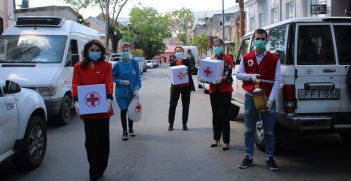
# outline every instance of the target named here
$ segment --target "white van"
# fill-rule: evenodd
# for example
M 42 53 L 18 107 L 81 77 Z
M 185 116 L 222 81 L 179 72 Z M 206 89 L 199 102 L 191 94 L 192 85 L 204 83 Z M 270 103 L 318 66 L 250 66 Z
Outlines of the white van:
M 12 80 L 18 82 L 23 87 L 35 90 L 43 96 L 49 116 L 53 116 L 57 118 L 58 123 L 63 125 L 68 123 L 72 112 L 72 104 L 71 89 L 73 70 L 73 66 L 83 56 L 81 54 L 85 44 L 92 39 L 100 39 L 97 31 L 72 21 L 57 17 L 41 17 L 18 17 L 16 23 L 7 28 L 0 37 L 0 78 L 7 80 Z
M 328 18 L 299 18 L 291 19 L 262 28 L 268 32 L 269 37 L 266 47 L 268 51 L 275 53 L 279 57 L 281 65 L 281 83 L 279 91 L 276 98 L 276 113 L 278 128 L 287 128 L 296 132 L 303 133 L 310 132 L 325 133 L 339 133 L 343 139 L 347 144 L 351 144 L 351 94 L 347 90 L 351 88 L 347 81 L 347 72 L 350 68 L 351 60 L 351 38 L 349 34 L 351 31 L 351 18 L 332 17 Z M 234 91 L 232 95 L 233 103 L 231 115 L 233 120 L 239 111 L 239 107 L 243 108 L 245 91 L 242 88 L 242 81 L 236 79 L 235 75 L 233 75 L 234 81 L 233 85 Z M 240 48 L 236 58 L 236 69 L 238 68 L 243 55 L 254 49 L 253 42 L 253 32 L 247 34 L 242 38 Z M 255 141 L 258 148 L 264 149 L 264 136 L 262 126 L 264 125 L 258 122 L 256 132 L 256 137 Z

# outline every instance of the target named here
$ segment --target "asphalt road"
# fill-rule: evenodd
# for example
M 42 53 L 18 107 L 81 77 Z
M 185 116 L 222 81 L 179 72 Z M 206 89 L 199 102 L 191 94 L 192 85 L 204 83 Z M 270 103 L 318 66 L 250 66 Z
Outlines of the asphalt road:
M 111 147 L 108 167 L 102 179 L 106 181 L 187 181 L 204 180 L 208 181 L 235 180 L 340 180 L 351 180 L 351 151 L 344 148 L 341 140 L 338 135 L 312 135 L 302 137 L 288 143 L 276 154 L 276 162 L 280 167 L 280 171 L 276 172 L 269 171 L 266 167 L 264 154 L 255 148 L 254 166 L 244 170 L 236 168 L 243 158 L 243 119 L 241 113 L 236 121 L 231 121 L 231 135 L 230 150 L 225 152 L 220 147 L 214 148 L 209 148 L 212 138 L 211 109 L 208 95 L 204 94 L 202 90 L 196 90 L 191 96 L 190 113 L 188 127 L 189 131 L 183 131 L 181 121 L 181 103 L 179 102 L 174 126 L 175 130 L 170 132 L 167 129 L 168 125 L 169 87 L 168 70 L 165 64 L 160 68 L 148 70 L 142 77 L 142 87 L 140 94 L 144 107 L 142 121 L 136 124 L 134 129 L 137 135 L 125 142 L 121 140 L 122 132 L 119 115 L 119 111 L 116 104 L 114 104 L 115 115 L 111 118 L 110 127 L 110 143 Z M 84 144 L 84 137 L 83 122 L 75 115 L 69 124 L 62 127 L 48 125 L 48 143 L 47 150 L 42 166 L 30 172 L 20 172 L 8 161 L 0 165 L 0 180 L 41 181 L 61 181 L 89 180 L 87 159 Z

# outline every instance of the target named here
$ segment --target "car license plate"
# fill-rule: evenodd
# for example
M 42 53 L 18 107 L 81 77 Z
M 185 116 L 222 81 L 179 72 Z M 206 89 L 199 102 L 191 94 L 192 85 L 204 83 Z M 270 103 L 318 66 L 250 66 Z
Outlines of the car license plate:
M 324 99 L 322 100 L 329 99 L 340 99 L 340 89 L 312 89 L 314 90 L 299 89 L 298 92 L 298 99 L 301 100 L 313 100 Z

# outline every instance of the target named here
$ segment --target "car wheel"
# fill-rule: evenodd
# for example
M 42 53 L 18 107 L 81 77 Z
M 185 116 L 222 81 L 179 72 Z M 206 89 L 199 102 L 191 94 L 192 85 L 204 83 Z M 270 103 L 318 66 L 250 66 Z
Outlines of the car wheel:
M 15 165 L 24 170 L 31 170 L 37 168 L 41 163 L 44 157 L 46 151 L 47 143 L 47 134 L 44 122 L 41 118 L 36 116 L 32 116 L 29 121 L 26 130 L 23 140 L 23 142 L 20 146 L 17 153 L 16 154 L 13 159 Z
M 256 124 L 255 137 L 255 143 L 258 149 L 264 152 L 265 150 L 265 138 L 264 140 L 265 135 L 263 127 L 263 123 L 261 118 L 259 116 L 259 119 Z
M 236 117 L 238 116 L 240 109 L 241 108 L 233 104 L 231 104 L 229 110 L 229 120 L 235 121 Z
M 72 107 L 71 98 L 67 95 L 65 95 L 62 102 L 60 110 L 57 117 L 58 117 L 57 123 L 60 125 L 65 125 L 69 122 L 72 112 Z

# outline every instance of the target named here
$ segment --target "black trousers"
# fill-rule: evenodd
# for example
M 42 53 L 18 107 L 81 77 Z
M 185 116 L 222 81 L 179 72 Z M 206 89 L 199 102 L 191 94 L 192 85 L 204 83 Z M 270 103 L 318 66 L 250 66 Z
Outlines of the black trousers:
M 89 173 L 91 179 L 95 179 L 104 173 L 107 167 L 108 163 L 108 159 L 110 151 L 110 147 L 109 124 L 109 117 L 104 119 L 84 119 L 85 137 L 86 135 L 85 144 L 87 153 L 88 161 L 90 165 Z
M 214 140 L 218 140 L 219 141 L 221 137 L 221 134 L 223 134 L 223 141 L 225 144 L 229 144 L 230 140 L 230 130 L 229 115 L 229 111 L 231 100 L 231 93 L 212 93 L 214 94 L 210 94 L 210 100 L 212 109 L 213 119 L 212 117 L 213 131 L 213 136 Z
M 121 115 L 120 113 L 121 120 L 123 131 L 123 132 L 127 132 L 127 110 L 121 110 Z M 129 118 L 128 120 L 128 124 L 129 130 L 132 130 L 133 128 L 133 120 L 132 122 Z
M 169 123 L 173 125 L 174 123 L 176 109 L 177 105 L 180 96 L 181 94 L 182 106 L 183 107 L 182 114 L 182 122 L 183 124 L 187 124 L 189 112 L 190 101 L 190 97 L 191 91 L 189 87 L 185 87 L 177 88 L 173 86 L 171 86 L 170 93 L 170 102 L 168 118 L 169 118 Z

